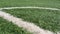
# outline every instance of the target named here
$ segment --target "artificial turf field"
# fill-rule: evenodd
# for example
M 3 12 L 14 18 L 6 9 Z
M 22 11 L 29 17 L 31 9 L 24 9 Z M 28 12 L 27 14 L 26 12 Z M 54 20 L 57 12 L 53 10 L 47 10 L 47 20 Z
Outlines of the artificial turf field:
M 20 6 L 18 7 L 25 6 L 33 6 L 46 7 L 53 7 L 60 8 L 60 0 L 0 0 L 0 7 L 9 7 Z
M 51 10 L 39 9 L 14 9 L 10 10 L 3 10 L 3 11 L 8 13 L 11 14 L 16 17 L 21 18 L 25 21 L 32 22 L 38 26 L 44 29 L 51 31 L 56 32 L 60 31 L 60 11 L 55 10 Z M 60 0 L 0 0 L 0 7 L 15 7 L 28 6 L 32 6 L 45 7 L 49 7 L 56 8 L 60 8 Z M 19 27 L 18 27 L 11 22 L 9 22 L 5 20 L 2 18 L 0 18 L 0 34 L 30 34 L 30 32 L 28 32 L 25 30 Z

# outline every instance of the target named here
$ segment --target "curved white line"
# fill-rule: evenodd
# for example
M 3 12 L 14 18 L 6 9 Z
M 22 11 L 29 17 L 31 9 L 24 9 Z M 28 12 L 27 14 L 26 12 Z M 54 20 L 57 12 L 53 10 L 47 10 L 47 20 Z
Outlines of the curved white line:
M 23 9 L 21 8 L 26 9 L 24 8 L 28 9 L 26 8 L 33 9 L 31 8 L 36 9 L 45 9 L 52 10 L 56 10 L 60 11 L 60 9 L 56 8 L 52 8 L 42 7 L 6 7 L 4 8 L 0 8 L 0 10 L 7 9 Z
M 29 31 L 34 33 L 35 34 L 55 34 L 53 32 L 45 30 L 39 27 L 32 23 L 24 21 L 22 19 L 15 17 L 14 16 L 9 14 L 2 11 L 0 11 L 0 17 L 2 17 L 7 20 L 10 21 L 15 24 L 19 26 L 20 27 L 22 27 Z

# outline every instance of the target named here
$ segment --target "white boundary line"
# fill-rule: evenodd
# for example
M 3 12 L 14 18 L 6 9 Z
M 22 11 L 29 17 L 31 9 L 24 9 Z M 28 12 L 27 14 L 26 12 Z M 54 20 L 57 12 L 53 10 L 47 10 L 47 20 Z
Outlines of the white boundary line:
M 31 32 L 31 31 L 35 33 L 33 34 L 55 34 L 53 32 L 42 29 L 35 25 L 35 24 L 23 21 L 21 20 L 23 19 L 17 18 L 9 14 L 2 11 L 0 11 L 0 17 L 2 17 L 7 20 L 9 21 L 13 21 L 11 22 L 19 26 L 20 27 L 22 27 L 26 29 Z M 0 8 L 0 10 L 7 9 L 23 9 L 28 8 L 26 9 L 30 8 L 33 9 L 31 8 L 38 9 L 45 9 L 52 10 L 56 10 L 60 11 L 60 9 L 56 8 L 52 8 L 40 7 L 7 7 L 5 8 Z M 59 32 L 58 34 L 60 34 Z
M 27 8 L 32 9 L 45 9 L 52 10 L 56 10 L 60 11 L 60 9 L 56 8 L 52 8 L 42 7 L 3 7 L 5 8 L 0 8 L 0 10 L 7 9 L 29 9 Z
M 1 17 L 9 21 L 10 21 L 15 24 L 19 26 L 19 27 L 23 27 L 24 28 L 28 31 L 33 32 L 35 34 L 53 34 L 53 32 L 46 30 L 43 29 L 39 27 L 32 23 L 24 21 L 22 19 L 15 17 L 14 16 L 9 14 L 2 11 L 0 11 L 0 17 Z

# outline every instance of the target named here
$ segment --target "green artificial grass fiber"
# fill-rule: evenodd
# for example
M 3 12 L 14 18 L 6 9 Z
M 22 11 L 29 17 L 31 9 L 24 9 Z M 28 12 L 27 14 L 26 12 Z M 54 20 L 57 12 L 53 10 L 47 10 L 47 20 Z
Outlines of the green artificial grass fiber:
M 46 7 L 51 7 L 60 8 L 60 0 L 0 0 L 0 7 L 14 7 L 18 6 L 16 7 L 27 6 L 33 6 Z
M 60 31 L 60 10 L 59 10 L 60 9 L 60 0 L 0 0 L 0 11 L 2 9 L 2 11 L 4 11 L 4 12 L 8 13 L 14 16 L 15 17 L 23 19 L 23 21 L 27 21 L 27 22 L 30 22 L 40 27 L 41 28 L 46 30 L 48 30 L 53 32 L 57 32 Z M 11 22 L 8 21 L 0 17 L 0 34 L 33 34 L 27 31 L 28 31 L 21 27 L 19 27 Z M 25 9 L 24 7 L 43 7 L 44 9 L 29 8 L 28 9 L 27 8 Z M 20 8 L 20 9 L 16 9 L 16 7 L 22 7 L 22 9 Z M 11 7 L 15 7 L 14 9 L 10 9 Z M 57 9 L 55 10 L 55 9 Z M 8 7 L 8 8 L 7 7 Z M 9 7 L 10 7 L 10 8 Z M 3 9 L 2 8 L 3 8 Z M 6 8 L 6 9 L 5 8 Z
M 21 28 L 11 22 L 9 22 L 6 20 L 0 17 L 0 34 L 33 34 L 29 32 L 28 32 L 24 29 L 21 27 Z
M 14 16 L 20 18 L 21 18 L 25 21 L 31 22 L 44 29 L 49 30 L 55 32 L 60 31 L 60 11 L 50 10 L 38 9 L 15 9 L 11 10 L 2 10 L 5 12 L 9 13 Z

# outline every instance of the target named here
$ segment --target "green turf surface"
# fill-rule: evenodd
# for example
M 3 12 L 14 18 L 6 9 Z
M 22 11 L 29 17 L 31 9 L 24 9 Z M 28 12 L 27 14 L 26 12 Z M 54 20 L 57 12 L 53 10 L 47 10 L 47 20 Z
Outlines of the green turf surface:
M 14 6 L 12 7 L 17 6 L 17 7 L 20 6 L 33 6 L 46 7 L 51 7 L 60 8 L 60 0 L 0 0 L 0 7 L 10 7 Z
M 26 31 L 26 30 L 21 27 L 22 28 L 20 28 L 11 22 L 9 22 L 6 20 L 2 18 L 0 18 L 0 34 L 33 34 Z
M 32 22 L 37 25 L 44 29 L 56 32 L 56 31 L 60 31 L 60 11 L 47 10 L 43 10 L 42 8 L 42 10 L 38 9 L 17 9 L 13 10 L 5 10 L 3 11 L 11 14 L 15 16 L 16 17 L 21 18 L 26 21 Z

